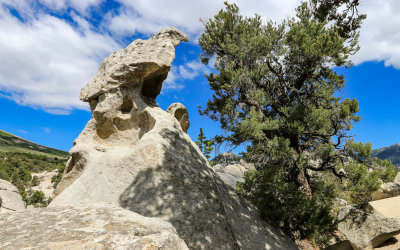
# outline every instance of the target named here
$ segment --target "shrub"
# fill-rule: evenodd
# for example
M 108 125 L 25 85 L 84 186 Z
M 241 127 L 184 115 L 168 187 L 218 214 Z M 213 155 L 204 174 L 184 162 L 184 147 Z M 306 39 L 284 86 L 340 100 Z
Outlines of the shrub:
M 32 204 L 36 204 L 40 203 L 39 204 L 44 202 L 45 200 L 45 196 L 43 192 L 41 191 L 35 191 L 29 198 L 29 203 Z
M 32 186 L 38 186 L 40 184 L 40 180 L 39 180 L 38 176 L 34 175 L 36 176 L 33 176 L 31 182 L 32 182 Z

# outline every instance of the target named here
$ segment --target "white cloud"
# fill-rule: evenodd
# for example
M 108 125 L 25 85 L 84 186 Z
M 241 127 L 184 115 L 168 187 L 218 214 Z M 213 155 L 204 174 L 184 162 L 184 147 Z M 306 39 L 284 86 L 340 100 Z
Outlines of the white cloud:
M 364 23 L 361 30 L 360 41 L 361 49 L 354 57 L 354 62 L 358 64 L 367 61 L 384 61 L 386 66 L 393 66 L 400 70 L 400 0 L 366 0 L 361 2 L 361 11 L 367 14 L 367 18 Z
M 119 35 L 132 35 L 138 32 L 146 34 L 152 34 L 161 28 L 169 26 L 174 26 L 189 34 L 194 41 L 204 27 L 199 19 L 206 20 L 214 16 L 220 9 L 224 7 L 224 0 L 206 0 L 198 1 L 176 0 L 118 0 L 123 4 L 120 15 L 111 15 L 107 16 L 107 25 L 109 29 Z M 258 0 L 244 0 L 234 1 L 232 0 L 228 2 L 235 2 L 239 7 L 244 15 L 252 16 L 256 13 L 260 14 L 273 20 L 278 21 L 293 15 L 295 8 L 302 0 L 287 0 L 283 1 L 269 0 L 265 0 L 261 2 Z
M 109 29 L 119 35 L 132 35 L 136 32 L 141 32 L 147 34 L 152 34 L 162 27 L 169 26 L 176 26 L 189 34 L 193 43 L 196 39 L 203 28 L 199 18 L 205 20 L 216 14 L 223 6 L 223 0 L 208 0 L 196 1 L 174 0 L 118 0 L 123 4 L 121 16 L 107 16 L 107 24 Z M 363 0 L 361 3 L 360 11 L 368 15 L 362 27 L 360 41 L 361 49 L 353 58 L 355 63 L 358 64 L 367 61 L 385 61 L 386 66 L 393 66 L 400 69 L 400 0 Z M 234 1 L 232 0 L 228 2 L 235 2 L 239 7 L 242 14 L 253 17 L 255 13 L 260 14 L 264 20 L 270 19 L 276 21 L 294 16 L 296 7 L 300 4 L 301 0 L 287 0 L 283 1 L 269 0 L 260 1 L 256 0 L 242 0 Z
M 203 0 L 199 1 L 177 0 L 118 0 L 122 5 L 119 10 L 105 13 L 98 27 L 94 27 L 90 24 L 91 6 L 99 11 L 99 6 L 104 0 L 3 0 L 0 4 L 0 69 L 0 96 L 14 100 L 19 104 L 39 108 L 54 114 L 67 114 L 74 109 L 86 109 L 88 105 L 77 100 L 82 86 L 94 75 L 101 60 L 120 47 L 117 41 L 129 36 L 139 33 L 150 35 L 167 26 L 175 26 L 189 34 L 193 45 L 204 27 L 199 19 L 206 20 L 216 14 L 223 6 L 223 0 Z M 400 14 L 400 0 L 363 0 L 361 4 L 361 11 L 367 13 L 368 17 L 362 27 L 360 41 L 362 48 L 353 60 L 358 64 L 367 61 L 384 61 L 387 66 L 391 65 L 400 69 Z M 302 0 L 287 0 L 283 1 L 269 0 L 260 1 L 256 0 L 230 0 L 237 4 L 244 15 L 253 16 L 256 12 L 264 18 L 278 21 L 294 15 L 294 9 Z M 180 65 L 174 65 L 162 89 L 178 90 L 184 88 L 184 80 L 190 80 L 209 72 L 210 68 L 201 64 L 197 59 Z M 74 24 L 34 8 L 35 1 L 39 1 L 50 9 L 68 16 L 73 20 Z M 17 10 L 23 18 L 24 22 L 11 15 L 5 6 L 11 6 Z M 112 37 L 102 33 L 103 31 L 112 33 Z
M 16 130 L 19 132 L 24 134 L 28 134 L 28 132 L 24 130 L 18 129 L 20 130 Z
M 106 35 L 94 32 L 89 28 L 89 24 L 82 19 L 77 19 L 78 29 L 62 20 L 50 15 L 41 14 L 24 23 L 13 16 L 4 8 L 0 8 L 0 57 L 2 61 L 0 65 L 0 90 L 7 93 L 6 96 L 19 104 L 42 108 L 52 113 L 64 114 L 73 108 L 87 109 L 87 104 L 81 102 L 78 98 L 80 90 L 95 73 L 101 60 L 119 47 L 115 41 Z
M 209 74 L 211 71 L 211 67 L 203 64 L 196 60 L 194 60 L 178 66 L 172 67 L 170 72 L 169 73 L 167 78 L 163 84 L 163 90 L 178 90 L 184 88 L 183 82 L 186 80 L 192 80 L 197 77 L 205 74 Z

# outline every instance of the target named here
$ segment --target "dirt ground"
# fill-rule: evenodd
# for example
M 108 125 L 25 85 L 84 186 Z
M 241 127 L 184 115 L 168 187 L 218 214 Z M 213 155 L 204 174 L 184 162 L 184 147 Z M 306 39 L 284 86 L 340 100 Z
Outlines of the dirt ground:
M 400 196 L 396 196 L 398 197 L 389 198 L 375 201 L 369 203 L 373 208 L 379 212 L 384 216 L 388 218 L 391 218 L 400 217 Z

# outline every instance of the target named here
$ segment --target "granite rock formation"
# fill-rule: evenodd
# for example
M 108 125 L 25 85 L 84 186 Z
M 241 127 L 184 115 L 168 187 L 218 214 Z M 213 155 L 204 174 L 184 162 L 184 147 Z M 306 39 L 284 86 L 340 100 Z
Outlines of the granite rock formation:
M 7 181 L 0 179 L 0 196 L 2 203 L 1 201 L 0 208 L 0 212 L 11 211 L 15 211 L 24 210 L 25 208 L 25 203 L 24 203 L 18 190 L 14 185 Z
M 183 104 L 179 103 L 173 103 L 168 107 L 166 111 L 175 117 L 179 123 L 183 131 L 186 133 L 190 125 L 189 116 L 188 112 L 186 108 Z
M 174 227 L 169 223 L 157 218 L 148 218 L 121 208 L 108 206 L 90 206 L 86 207 L 76 207 L 42 208 L 32 209 L 10 213 L 4 213 L 0 214 L 0 249 L 52 249 L 56 250 L 87 249 L 162 249 L 183 250 L 188 249 L 183 240 L 179 238 Z
M 161 31 L 148 40 L 136 40 L 126 48 L 115 52 L 101 63 L 98 73 L 81 91 L 81 99 L 90 104 L 92 116 L 70 151 L 71 156 L 67 164 L 64 177 L 58 185 L 55 198 L 49 206 L 53 208 L 67 206 L 77 207 L 98 204 L 119 206 L 144 216 L 161 218 L 171 223 L 176 229 L 178 234 L 191 249 L 296 249 L 295 244 L 274 227 L 261 220 L 257 210 L 246 201 L 235 194 L 233 189 L 226 185 L 218 176 L 196 145 L 184 131 L 184 127 L 176 115 L 171 115 L 157 106 L 155 101 L 174 58 L 174 48 L 181 41 L 187 41 L 187 36 L 172 27 Z
M 392 237 L 400 233 L 400 218 L 390 218 L 386 217 L 376 210 L 370 205 L 368 205 L 361 209 L 350 205 L 345 207 L 344 207 L 339 211 L 337 219 L 338 221 L 338 228 L 346 237 L 350 242 L 354 250 L 363 249 L 372 249 L 380 246 Z
M 379 190 L 374 192 L 372 195 L 372 200 L 378 200 L 385 199 L 393 197 L 398 196 L 400 195 L 400 173 L 398 173 L 395 178 L 392 182 L 384 183 L 381 186 Z
M 237 182 L 244 182 L 244 173 L 249 170 L 253 170 L 254 168 L 253 164 L 248 163 L 239 157 L 232 153 L 224 153 L 215 157 L 212 161 L 213 167 L 223 181 L 230 186 L 235 189 Z

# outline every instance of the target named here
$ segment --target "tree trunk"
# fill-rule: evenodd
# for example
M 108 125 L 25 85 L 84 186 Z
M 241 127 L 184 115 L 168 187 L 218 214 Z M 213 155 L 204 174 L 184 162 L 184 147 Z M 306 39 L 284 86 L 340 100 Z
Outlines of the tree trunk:
M 305 193 L 310 200 L 312 197 L 312 191 L 310 186 L 309 181 L 307 170 L 303 168 L 302 170 L 301 168 L 297 175 L 296 179 L 296 183 L 299 191 Z

